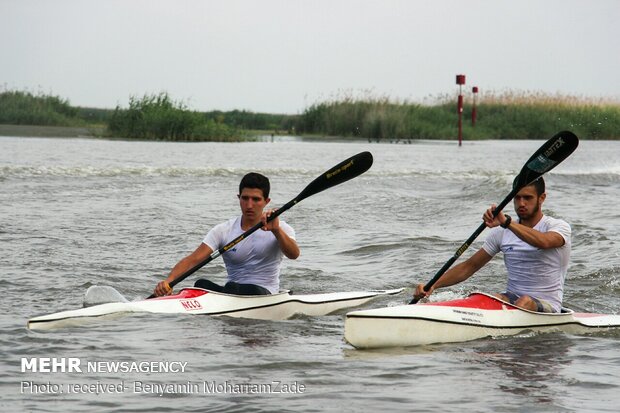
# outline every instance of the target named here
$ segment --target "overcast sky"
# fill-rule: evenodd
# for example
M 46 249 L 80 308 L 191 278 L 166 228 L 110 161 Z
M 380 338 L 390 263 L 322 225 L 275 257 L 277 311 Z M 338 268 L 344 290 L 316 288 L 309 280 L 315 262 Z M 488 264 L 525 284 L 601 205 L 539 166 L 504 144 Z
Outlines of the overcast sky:
M 314 102 L 351 93 L 358 95 L 366 93 L 421 102 L 428 96 L 456 92 L 455 75 L 463 72 L 467 77 L 467 91 L 476 84 L 482 91 L 513 89 L 620 99 L 620 0 L 409 0 L 201 0 L 0 0 L 0 88 L 40 91 L 67 98 L 72 105 L 110 108 L 127 105 L 129 97 L 165 91 L 197 111 L 243 109 L 260 112 L 298 113 Z

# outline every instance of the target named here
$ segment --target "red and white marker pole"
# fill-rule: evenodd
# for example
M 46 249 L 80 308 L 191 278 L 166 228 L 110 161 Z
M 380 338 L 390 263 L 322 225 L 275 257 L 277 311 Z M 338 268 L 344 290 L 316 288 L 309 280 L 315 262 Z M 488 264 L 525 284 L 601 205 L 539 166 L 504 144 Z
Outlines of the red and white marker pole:
M 475 127 L 477 115 L 477 105 L 478 89 L 477 85 L 472 88 L 473 98 L 472 117 L 472 127 Z
M 465 75 L 459 73 L 456 77 L 456 82 L 459 86 L 459 92 L 457 104 L 458 120 L 458 138 L 459 146 L 463 145 L 462 144 L 462 120 L 463 104 L 462 87 L 465 83 Z

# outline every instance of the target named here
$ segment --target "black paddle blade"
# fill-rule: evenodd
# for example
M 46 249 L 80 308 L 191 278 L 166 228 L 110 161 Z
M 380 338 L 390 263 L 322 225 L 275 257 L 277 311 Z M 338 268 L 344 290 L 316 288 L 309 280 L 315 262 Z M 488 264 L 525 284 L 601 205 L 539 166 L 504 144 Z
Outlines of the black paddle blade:
M 296 203 L 310 196 L 347 181 L 360 175 L 367 171 L 372 166 L 373 158 L 371 152 L 365 151 L 351 157 L 345 160 L 324 173 L 313 181 L 294 199 Z
M 545 173 L 551 170 L 574 152 L 578 146 L 579 140 L 576 135 L 569 131 L 563 131 L 558 133 L 546 142 L 530 157 L 513 183 L 513 191 L 517 191 L 533 182 Z

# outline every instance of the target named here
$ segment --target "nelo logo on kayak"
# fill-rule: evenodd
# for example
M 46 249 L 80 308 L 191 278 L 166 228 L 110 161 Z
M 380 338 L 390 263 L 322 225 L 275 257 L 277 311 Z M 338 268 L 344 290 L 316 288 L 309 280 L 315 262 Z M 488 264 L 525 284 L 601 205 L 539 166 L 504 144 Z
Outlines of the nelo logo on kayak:
M 188 300 L 180 300 L 181 305 L 183 306 L 185 310 L 189 311 L 202 309 L 202 306 L 199 301 L 198 301 L 194 299 L 190 299 Z

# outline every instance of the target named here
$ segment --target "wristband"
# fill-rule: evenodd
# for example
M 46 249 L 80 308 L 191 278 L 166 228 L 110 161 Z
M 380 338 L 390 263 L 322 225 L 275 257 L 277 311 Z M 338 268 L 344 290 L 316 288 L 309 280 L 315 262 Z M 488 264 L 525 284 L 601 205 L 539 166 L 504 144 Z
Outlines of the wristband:
M 499 225 L 503 228 L 506 229 L 510 226 L 512 220 L 510 215 L 505 215 L 505 219 L 506 218 L 504 223 Z

